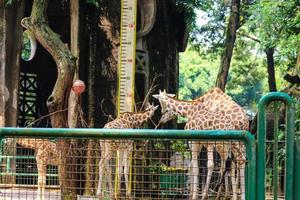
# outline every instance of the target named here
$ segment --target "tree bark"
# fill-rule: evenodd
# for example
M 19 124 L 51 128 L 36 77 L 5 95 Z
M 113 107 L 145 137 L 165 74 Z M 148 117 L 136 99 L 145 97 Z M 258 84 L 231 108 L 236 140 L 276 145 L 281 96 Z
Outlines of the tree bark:
M 229 20 L 227 27 L 227 30 L 225 42 L 225 49 L 222 56 L 216 83 L 216 86 L 220 88 L 220 89 L 224 91 L 225 89 L 226 84 L 229 70 L 233 52 L 233 50 L 236 38 L 237 31 L 239 27 L 240 7 L 240 0 L 232 0 L 231 3 L 231 12 Z
M 79 27 L 79 0 L 71 0 L 70 3 L 70 36 L 71 34 L 70 48 L 72 55 L 76 58 L 75 67 L 75 71 L 73 80 L 79 79 Z M 78 119 L 78 113 L 80 108 L 79 103 L 79 95 L 75 94 L 71 89 L 68 104 L 68 127 L 73 128 L 77 127 Z
M 272 92 L 277 91 L 276 84 L 275 74 L 274 57 L 274 48 L 273 47 L 265 49 L 265 51 L 267 59 L 268 79 L 269 91 Z
M 57 34 L 49 27 L 46 15 L 48 4 L 48 0 L 34 0 L 33 2 L 31 16 L 29 17 L 23 18 L 21 22 L 22 26 L 32 32 L 41 45 L 48 51 L 55 61 L 58 72 L 57 80 L 51 95 L 50 96 L 47 101 L 47 106 L 51 115 L 50 116 L 52 127 L 59 128 L 63 128 L 68 127 L 67 120 L 67 116 L 68 100 L 71 86 L 74 75 L 74 73 L 76 62 L 75 58 L 69 50 L 67 45 L 62 42 L 58 34 Z M 59 154 L 59 174 L 61 190 L 62 199 L 76 199 L 76 186 L 72 178 L 68 172 L 70 168 L 75 166 L 68 167 L 68 159 L 71 145 L 70 141 L 62 140 L 57 141 L 57 147 Z
M 75 66 L 75 71 L 74 75 L 73 80 L 79 79 L 79 55 L 80 51 L 79 46 L 80 46 L 79 41 L 79 21 L 80 15 L 79 0 L 70 0 L 70 38 L 71 36 L 70 45 L 70 50 L 72 54 L 76 59 Z M 78 166 L 79 161 L 79 157 L 82 157 L 82 151 L 78 153 L 78 149 L 80 149 L 80 143 L 77 139 L 73 139 L 68 141 L 73 150 L 69 152 L 67 163 L 68 165 L 66 167 L 69 174 L 67 177 L 72 181 L 71 183 L 74 187 L 72 199 L 76 199 L 76 194 L 81 192 L 79 188 L 78 191 L 74 191 L 77 186 L 81 184 L 78 180 L 83 180 L 79 177 L 82 173 L 82 170 Z M 80 96 L 71 90 L 68 101 L 68 128 L 74 128 L 78 127 L 80 119 L 81 108 L 80 101 Z
M 1 105 L 5 107 L 5 126 L 10 126 L 14 127 L 17 126 L 18 120 L 18 110 L 19 78 L 20 60 L 20 56 L 22 41 L 22 27 L 19 23 L 23 16 L 24 10 L 24 1 L 14 1 L 10 6 L 5 6 L 5 1 L 1 1 L 2 6 L 1 11 L 1 15 L 2 28 L 6 30 L 0 31 L 0 36 L 2 33 L 4 38 L 0 43 L 2 43 L 4 49 L 2 49 L 1 53 L 3 57 L 0 62 L 4 68 L 4 73 L 1 72 L 1 76 L 5 76 L 5 81 L 2 85 L 4 92 L 4 99 L 5 103 Z M 3 98 L 3 96 L 0 97 Z
M 5 3 L 6 2 L 2 1 L 0 3 L 0 128 L 5 126 L 5 61 L 6 53 L 5 48 L 6 34 L 5 27 L 6 29 L 5 13 L 4 11 L 5 7 Z
M 87 112 L 88 128 L 95 128 L 95 114 L 96 112 L 95 91 L 96 63 L 96 55 L 97 43 L 94 41 L 97 41 L 97 32 L 92 30 L 92 26 L 97 26 L 98 18 L 95 9 L 89 11 L 86 17 L 89 22 L 87 26 L 88 32 L 87 36 L 88 40 L 86 43 L 88 44 L 87 50 L 88 54 L 88 66 L 87 79 L 88 83 L 87 92 L 87 101 L 88 103 L 87 108 Z M 96 183 L 98 172 L 96 167 L 93 167 L 98 165 L 99 159 L 94 159 L 99 157 L 99 151 L 95 151 L 95 149 L 100 149 L 97 146 L 98 141 L 90 139 L 89 141 L 88 139 L 86 160 L 85 169 L 86 181 L 85 179 L 84 194 L 86 196 L 91 196 L 96 195 L 95 190 L 97 187 Z
M 24 10 L 25 1 L 14 1 L 11 5 L 7 6 L 5 5 L 5 1 L 1 0 L 0 3 L 0 127 L 16 127 L 18 122 L 18 118 L 19 80 L 20 58 L 21 47 L 22 43 L 22 27 L 19 23 L 23 16 Z M 4 149 L 3 155 L 11 156 L 16 155 L 15 149 L 16 143 L 14 142 L 9 142 L 4 144 L 3 151 Z M 6 184 L 15 184 L 15 176 L 9 175 L 2 175 L 0 182 Z M 11 160 L 8 167 L 11 172 L 15 172 L 16 169 L 15 160 Z M 7 160 L 3 159 L 1 165 L 7 166 Z M 8 170 L 4 166 L 3 171 Z

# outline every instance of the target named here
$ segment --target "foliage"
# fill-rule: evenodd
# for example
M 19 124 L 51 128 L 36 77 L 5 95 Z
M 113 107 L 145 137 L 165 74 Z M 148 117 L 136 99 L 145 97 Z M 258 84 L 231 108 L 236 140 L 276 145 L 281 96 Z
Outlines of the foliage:
M 28 60 L 30 56 L 31 48 L 30 40 L 26 32 L 24 32 L 23 35 L 23 41 L 22 45 L 21 58 L 26 61 L 27 60 Z
M 193 48 L 188 47 L 186 51 L 180 54 L 180 67 L 179 72 L 180 70 L 179 79 L 179 98 L 182 99 L 189 100 L 194 99 L 201 95 L 201 94 L 209 89 L 214 86 L 216 78 L 218 66 L 217 67 L 218 62 L 216 62 L 208 55 L 206 56 L 197 52 Z
M 253 41 L 250 46 L 245 40 L 238 39 L 238 46 L 241 46 L 235 50 L 230 73 L 226 89 L 226 92 L 236 101 L 241 105 L 249 109 L 248 110 L 254 112 L 256 104 L 264 92 L 264 88 L 266 88 L 266 70 L 263 66 L 263 61 L 260 55 L 249 56 L 252 50 L 257 45 Z M 216 78 L 217 77 L 218 67 L 220 61 L 209 54 L 206 55 L 199 53 L 194 49 L 189 46 L 185 52 L 180 54 L 179 94 L 179 98 L 187 100 L 195 99 L 208 90 L 214 87 Z
M 299 33 L 300 27 L 300 9 L 296 2 L 291 0 L 286 1 L 280 0 L 275 1 L 265 0 L 249 0 L 247 1 L 241 1 L 241 26 L 239 29 L 230 72 L 227 82 L 226 92 L 236 100 L 240 104 L 246 107 L 250 110 L 255 111 L 255 106 L 262 95 L 268 91 L 267 76 L 267 65 L 264 51 L 266 48 L 275 47 L 274 59 L 275 63 L 276 83 L 279 90 L 283 89 L 289 85 L 283 78 L 287 70 L 293 69 L 295 65 L 300 43 L 300 37 Z M 188 50 L 180 55 L 180 68 L 179 87 L 180 85 L 179 97 L 183 99 L 194 99 L 208 89 L 214 86 L 219 61 L 220 53 L 223 47 L 224 34 L 226 30 L 225 24 L 229 16 L 229 1 L 218 0 L 216 1 L 207 1 L 198 7 L 204 12 L 205 24 L 193 30 Z
M 263 65 L 263 59 L 260 54 L 256 54 L 252 55 L 254 53 L 252 52 L 257 46 L 256 42 L 251 41 L 247 41 L 242 38 L 238 38 L 237 43 L 237 47 L 234 52 L 234 55 L 228 80 L 226 88 L 227 93 L 237 102 L 242 106 L 246 107 L 248 111 L 249 110 L 255 111 L 255 106 L 261 97 L 264 92 L 264 88 L 267 88 L 267 74 L 266 69 Z
M 198 9 L 202 9 L 210 7 L 211 2 L 210 1 L 194 0 L 176 0 L 176 4 L 178 12 L 183 14 L 183 16 L 188 26 L 192 32 L 197 28 L 196 19 L 197 15 L 196 14 L 196 10 Z
M 279 0 L 277 1 L 261 0 L 250 6 L 248 12 L 251 14 L 247 22 L 240 28 L 239 33 L 245 36 L 250 36 L 256 40 L 260 45 L 255 49 L 261 53 L 268 48 L 275 48 L 274 57 L 277 77 L 276 82 L 279 90 L 284 88 L 286 83 L 283 80 L 283 76 L 285 71 L 292 69 L 295 65 L 298 49 L 299 51 L 299 41 L 300 37 L 299 33 L 300 19 L 299 8 L 295 1 L 290 0 L 286 1 Z
M 200 27 L 196 26 L 194 30 L 191 34 L 190 40 L 192 45 L 197 49 L 204 49 L 208 52 L 211 53 L 219 52 L 223 46 L 225 36 L 226 18 L 229 12 L 229 7 L 225 4 L 223 0 L 218 0 L 214 1 L 207 1 L 207 5 L 204 9 L 200 9 L 206 14 L 201 17 L 207 22 Z
M 92 5 L 96 6 L 98 9 L 99 5 L 101 5 L 102 0 L 86 0 L 86 3 Z
M 297 8 L 295 1 L 286 1 L 280 0 L 276 1 L 262 0 L 256 3 L 249 8 L 251 13 L 251 17 L 246 24 L 249 32 L 255 34 L 256 37 L 259 38 L 262 48 L 268 48 L 276 46 L 280 42 L 280 38 L 289 36 L 291 32 L 291 27 L 295 27 L 295 25 L 299 25 L 299 21 L 295 17 L 294 15 L 298 15 Z

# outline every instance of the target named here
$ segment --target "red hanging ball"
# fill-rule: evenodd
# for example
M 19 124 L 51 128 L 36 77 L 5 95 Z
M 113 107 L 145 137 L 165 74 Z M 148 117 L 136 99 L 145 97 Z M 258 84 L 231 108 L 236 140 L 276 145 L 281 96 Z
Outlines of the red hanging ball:
M 85 83 L 83 81 L 79 80 L 74 80 L 76 81 L 73 81 L 72 87 L 72 91 L 76 94 L 82 94 L 80 93 L 84 92 L 85 88 Z

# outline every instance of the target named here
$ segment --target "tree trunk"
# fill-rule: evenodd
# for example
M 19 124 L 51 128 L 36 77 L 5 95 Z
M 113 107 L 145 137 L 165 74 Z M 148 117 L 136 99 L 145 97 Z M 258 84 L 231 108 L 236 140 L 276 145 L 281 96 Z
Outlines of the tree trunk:
M 275 75 L 274 58 L 274 48 L 272 47 L 270 48 L 265 49 L 265 51 L 267 58 L 268 80 L 269 87 L 269 91 L 272 92 L 277 91 L 276 84 Z
M 232 57 L 233 50 L 236 38 L 237 31 L 239 27 L 240 7 L 240 0 L 232 0 L 231 3 L 231 12 L 229 20 L 227 27 L 227 30 L 225 42 L 225 49 L 222 56 L 216 83 L 216 86 L 220 88 L 220 89 L 224 91 L 225 89 L 228 74 Z
M 299 85 L 300 69 L 300 51 L 299 49 L 297 56 L 297 61 L 295 66 L 292 71 L 290 76 L 297 79 L 295 80 L 297 81 L 291 81 L 293 82 L 297 82 L 295 83 L 297 84 L 293 83 L 291 85 L 284 89 L 284 92 L 286 92 L 290 95 L 297 98 L 300 98 L 300 89 Z
M 2 1 L 0 3 L 0 128 L 5 126 L 5 82 L 5 61 L 6 53 L 5 49 L 6 33 L 6 28 L 5 13 L 4 11 L 5 7 L 5 3 L 6 2 Z
M 76 59 L 75 67 L 75 71 L 73 80 L 79 79 L 79 0 L 71 0 L 70 3 L 70 36 L 71 34 L 70 49 L 72 54 Z M 79 102 L 79 95 L 76 94 L 71 90 L 68 103 L 68 127 L 73 128 L 77 127 L 78 119 L 78 115 L 80 107 Z
M 20 56 L 22 41 L 22 27 L 19 23 L 23 16 L 24 10 L 24 1 L 17 1 L 8 6 L 5 6 L 5 1 L 1 1 L 1 6 L 0 10 L 2 29 L 0 32 L 2 39 L 0 42 L 0 44 L 3 48 L 1 52 L 1 57 L 0 62 L 2 66 L 3 74 L 2 71 L 0 76 L 5 76 L 5 82 L 1 83 L 1 87 L 3 88 L 3 97 L 1 94 L 2 102 L 4 97 L 5 104 L 0 104 L 5 107 L 5 126 L 9 126 L 13 127 L 17 126 L 18 120 L 18 104 L 19 82 Z
M 8 6 L 5 6 L 5 1 L 1 0 L 0 3 L 0 127 L 16 127 L 18 122 L 18 110 L 19 78 L 20 60 L 20 56 L 22 40 L 22 27 L 19 23 L 23 16 L 24 10 L 25 1 L 17 1 Z M 11 156 L 16 155 L 15 149 L 16 143 L 14 142 L 9 142 L 4 144 L 3 151 L 4 149 L 3 155 Z M 8 184 L 15 184 L 15 176 L 9 175 L 2 175 L 1 178 L 1 183 Z M 15 172 L 15 160 L 13 159 L 9 164 L 8 168 L 11 172 Z M 6 159 L 3 159 L 1 165 L 6 166 L 8 164 Z M 9 170 L 3 167 L 3 171 Z
M 88 62 L 87 67 L 88 65 L 87 80 L 88 84 L 87 93 L 87 113 L 87 122 L 89 128 L 94 128 L 95 126 L 96 100 L 95 96 L 96 74 L 96 66 L 97 32 L 91 30 L 95 29 L 92 27 L 97 27 L 98 19 L 97 11 L 93 8 L 89 8 L 92 10 L 88 10 L 85 17 L 87 22 L 88 22 L 86 27 L 88 33 L 86 37 L 87 39 L 86 43 L 87 45 L 88 58 Z M 95 149 L 101 149 L 97 145 L 97 140 L 90 139 L 87 143 L 87 149 L 85 169 L 85 174 L 86 176 L 84 190 L 84 196 L 91 196 L 96 195 L 95 190 L 97 187 L 96 183 L 98 172 L 97 168 L 93 166 L 98 166 L 99 159 L 94 159 L 99 157 L 99 151 L 95 151 Z
M 57 80 L 51 95 L 50 96 L 47 101 L 47 105 L 49 110 L 52 127 L 59 128 L 63 128 L 68 127 L 67 122 L 67 114 L 68 100 L 76 63 L 74 56 L 71 53 L 67 45 L 62 42 L 58 34 L 57 34 L 49 27 L 46 15 L 48 4 L 48 0 L 34 0 L 33 2 L 31 16 L 22 19 L 21 23 L 23 27 L 32 32 L 41 45 L 47 50 L 56 62 L 58 73 Z M 72 170 L 72 166 L 68 168 L 68 165 L 70 154 L 71 141 L 61 140 L 57 141 L 57 145 L 60 160 L 59 165 L 59 173 L 61 189 L 62 199 L 76 199 L 76 188 L 71 175 L 68 171 Z
M 80 46 L 79 41 L 79 25 L 80 17 L 79 15 L 80 11 L 79 4 L 79 0 L 70 0 L 70 38 L 71 36 L 70 45 L 70 50 L 72 54 L 76 59 L 75 66 L 75 71 L 74 75 L 73 80 L 79 79 L 79 55 L 80 51 L 79 46 Z M 68 141 L 73 150 L 74 151 L 70 151 L 67 156 L 68 160 L 67 162 L 68 166 L 66 166 L 68 174 L 70 175 L 66 176 L 72 181 L 70 181 L 74 188 L 78 189 L 78 191 L 71 191 L 75 194 L 71 196 L 73 199 L 77 199 L 75 195 L 80 193 L 80 188 L 79 190 L 77 186 L 82 184 L 78 181 L 83 179 L 79 176 L 83 173 L 78 165 L 79 161 L 79 157 L 83 157 L 83 152 L 78 152 L 78 149 L 80 149 L 80 141 L 76 139 L 72 139 L 74 140 Z M 80 95 L 76 94 L 71 89 L 70 94 L 68 101 L 68 128 L 74 128 L 78 127 L 80 120 L 83 120 L 80 118 L 81 110 L 80 99 Z

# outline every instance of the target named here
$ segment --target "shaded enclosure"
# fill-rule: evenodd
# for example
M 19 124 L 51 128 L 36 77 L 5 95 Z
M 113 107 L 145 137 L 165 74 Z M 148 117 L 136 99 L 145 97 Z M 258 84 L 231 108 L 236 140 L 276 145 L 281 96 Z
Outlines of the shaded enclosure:
M 23 33 L 25 29 L 21 27 L 21 19 L 30 15 L 34 1 L 16 1 L 7 7 L 1 2 L 0 12 L 1 22 L 0 27 L 3 31 L 0 39 L 1 53 L 1 70 L 6 72 L 1 74 L 1 87 L 0 94 L 6 96 L 1 104 L 1 115 L 5 114 L 2 126 L 41 127 L 52 127 L 50 117 L 54 114 L 48 111 L 47 102 L 59 75 L 55 61 L 43 45 L 37 43 L 37 50 L 33 59 L 29 61 L 21 60 L 22 50 Z M 116 117 L 116 105 L 118 49 L 120 42 L 120 10 L 115 8 L 120 7 L 120 1 L 103 1 L 100 8 L 79 0 L 79 54 L 78 58 L 79 64 L 78 77 L 86 83 L 86 92 L 81 95 L 80 102 L 83 111 L 80 127 L 101 127 L 112 118 Z M 139 109 L 155 77 L 155 93 L 159 89 L 164 89 L 175 93 L 178 88 L 178 52 L 184 50 L 187 40 L 187 34 L 186 25 L 183 20 L 177 21 L 181 17 L 176 9 L 175 1 L 152 1 L 139 1 L 138 10 L 137 26 L 136 81 L 135 93 L 137 110 Z M 60 40 L 68 47 L 72 46 L 70 36 L 70 1 L 49 1 L 46 15 L 50 28 L 59 35 Z M 79 143 L 68 143 L 75 145 L 79 148 L 87 147 L 81 153 L 72 151 L 73 155 L 87 156 L 85 159 L 77 159 L 71 162 L 85 164 L 88 166 L 77 170 L 89 172 L 95 172 L 95 168 L 88 168 L 99 161 L 91 158 L 100 153 L 92 150 L 98 147 L 98 143 L 92 140 L 86 140 Z M 96 191 L 83 188 L 92 188 L 95 184 L 96 176 L 88 177 L 76 175 L 79 180 L 87 179 L 88 181 L 75 183 L 80 186 L 76 193 L 92 194 Z M 34 156 L 34 151 L 30 150 L 5 152 L 11 154 Z M 19 170 L 13 166 L 16 161 L 20 164 L 21 160 L 12 160 L 11 165 L 13 173 Z M 27 183 L 16 179 L 17 183 Z M 33 159 L 31 166 L 36 167 Z M 65 110 L 58 110 L 58 112 L 65 112 Z M 11 145 L 17 146 L 13 142 Z

